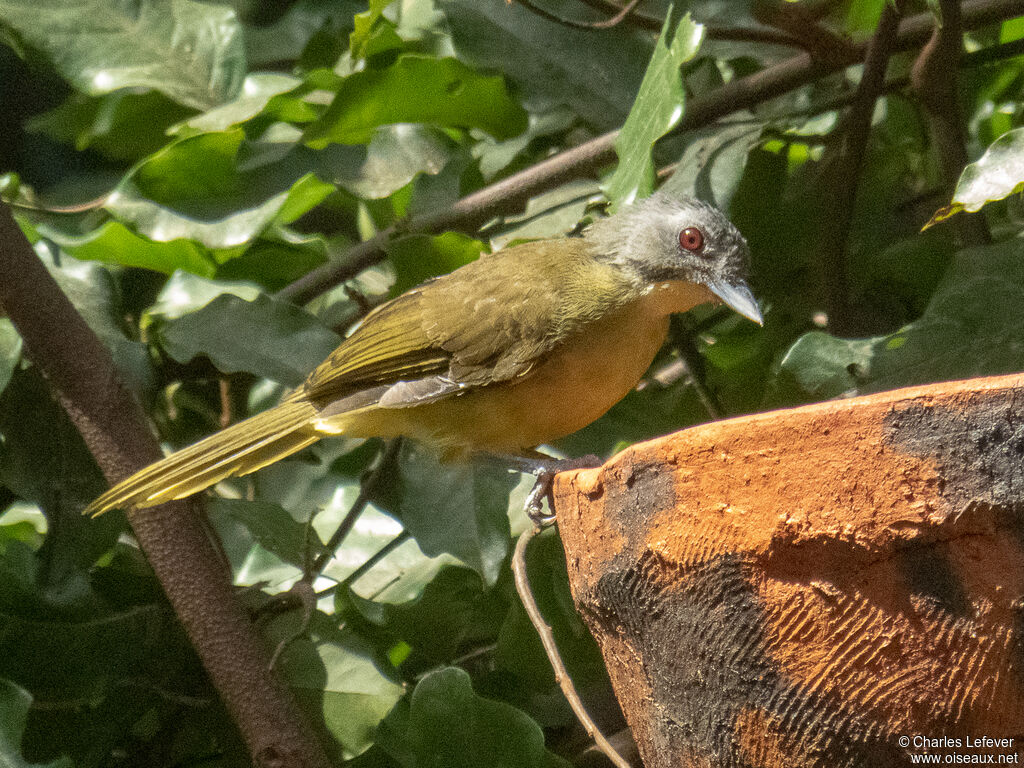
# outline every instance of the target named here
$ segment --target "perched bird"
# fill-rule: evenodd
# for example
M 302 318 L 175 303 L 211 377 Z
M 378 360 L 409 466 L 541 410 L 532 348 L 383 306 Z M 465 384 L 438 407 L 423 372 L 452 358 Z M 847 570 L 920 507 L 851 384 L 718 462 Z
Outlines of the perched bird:
M 442 448 L 515 455 L 578 430 L 600 417 L 635 386 L 666 339 L 670 315 L 706 302 L 722 302 L 759 324 L 760 310 L 745 281 L 749 255 L 745 239 L 718 209 L 694 199 L 677 199 L 659 193 L 590 225 L 580 237 L 539 240 L 501 250 L 410 290 L 374 310 L 304 382 L 275 407 L 226 428 L 147 467 L 102 494 L 84 512 L 96 515 L 112 508 L 142 508 L 191 495 L 231 475 L 244 475 L 285 457 L 328 435 L 390 438 L 404 435 Z

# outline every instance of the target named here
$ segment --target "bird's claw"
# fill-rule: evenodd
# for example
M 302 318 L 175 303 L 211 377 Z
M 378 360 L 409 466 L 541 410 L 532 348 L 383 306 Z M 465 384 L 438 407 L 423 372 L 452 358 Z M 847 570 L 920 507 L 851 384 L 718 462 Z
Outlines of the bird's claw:
M 552 494 L 554 478 L 559 472 L 598 466 L 602 463 L 600 458 L 591 454 L 580 458 L 559 460 L 536 467 L 533 472 L 536 478 L 535 484 L 527 497 L 525 505 L 525 511 L 530 520 L 539 528 L 547 527 L 555 521 L 553 498 Z M 544 498 L 548 498 L 550 511 L 546 514 L 543 509 Z

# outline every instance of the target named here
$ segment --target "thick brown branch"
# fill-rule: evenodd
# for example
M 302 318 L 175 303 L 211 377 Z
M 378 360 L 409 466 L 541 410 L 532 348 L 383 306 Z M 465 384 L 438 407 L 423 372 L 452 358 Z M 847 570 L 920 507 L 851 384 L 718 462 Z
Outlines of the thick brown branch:
M 129 517 L 133 530 L 214 683 L 243 735 L 257 765 L 302 768 L 328 765 L 323 751 L 308 732 L 287 690 L 268 673 L 268 656 L 235 598 L 232 585 L 196 516 L 193 502 L 174 502 Z M 148 427 L 143 412 L 123 385 L 108 352 L 62 292 L 16 224 L 8 206 L 0 202 L 0 302 L 21 335 L 30 359 L 49 381 L 109 481 L 118 481 L 163 455 Z

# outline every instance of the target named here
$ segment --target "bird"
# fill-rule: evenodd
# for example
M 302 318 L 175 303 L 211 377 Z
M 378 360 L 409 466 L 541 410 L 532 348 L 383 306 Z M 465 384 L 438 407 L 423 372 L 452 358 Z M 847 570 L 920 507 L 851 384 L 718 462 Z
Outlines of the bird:
M 114 508 L 135 510 L 190 496 L 230 476 L 245 475 L 288 456 L 329 435 L 369 438 L 408 437 L 434 446 L 443 453 L 484 453 L 501 456 L 531 456 L 534 448 L 575 432 L 597 419 L 636 386 L 667 338 L 670 315 L 707 303 L 722 303 L 761 325 L 761 311 L 746 281 L 750 257 L 747 241 L 723 213 L 704 201 L 659 191 L 587 226 L 580 236 L 534 240 L 498 250 L 404 292 L 373 310 L 307 378 L 277 405 L 215 433 L 148 466 L 106 491 L 83 511 L 94 516 Z

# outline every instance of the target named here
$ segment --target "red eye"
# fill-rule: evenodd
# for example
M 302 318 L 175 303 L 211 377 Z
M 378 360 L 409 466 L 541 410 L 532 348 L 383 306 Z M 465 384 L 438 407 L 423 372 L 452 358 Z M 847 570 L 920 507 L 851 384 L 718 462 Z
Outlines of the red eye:
M 695 227 L 688 227 L 680 232 L 678 238 L 680 246 L 684 249 L 691 252 L 698 252 L 704 247 L 704 236 L 701 230 Z

